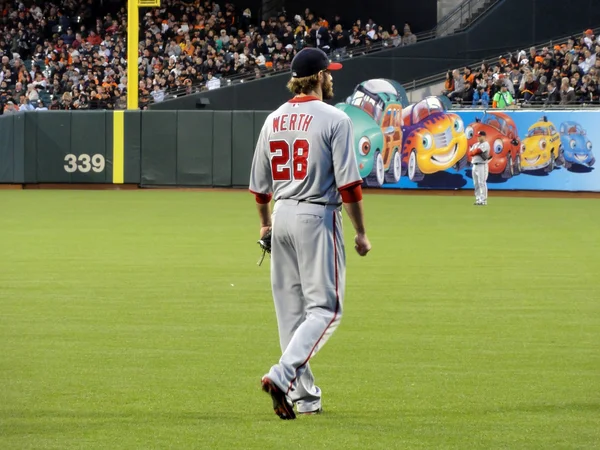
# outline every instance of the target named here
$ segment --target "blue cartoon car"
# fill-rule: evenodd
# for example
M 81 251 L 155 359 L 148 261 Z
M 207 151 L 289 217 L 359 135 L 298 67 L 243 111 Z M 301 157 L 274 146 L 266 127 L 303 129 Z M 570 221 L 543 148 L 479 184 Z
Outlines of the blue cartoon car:
M 561 141 L 564 151 L 565 168 L 569 169 L 575 164 L 590 167 L 594 166 L 595 160 L 592 150 L 592 143 L 586 136 L 586 132 L 577 122 L 567 121 L 560 124 L 560 133 Z

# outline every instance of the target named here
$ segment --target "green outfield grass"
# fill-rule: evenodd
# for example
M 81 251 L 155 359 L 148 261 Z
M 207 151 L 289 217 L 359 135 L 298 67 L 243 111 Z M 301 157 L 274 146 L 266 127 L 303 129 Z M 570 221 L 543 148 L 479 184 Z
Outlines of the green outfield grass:
M 345 315 L 339 328 L 311 365 L 324 394 L 324 415 L 281 421 L 272 412 L 269 397 L 260 391 L 260 378 L 280 356 L 267 266 L 258 267 L 258 223 L 252 196 L 246 193 L 151 191 L 0 191 L 0 449 L 289 449 L 600 449 L 600 201 L 491 198 L 488 207 L 473 207 L 471 197 L 366 195 L 365 206 L 373 252 L 362 260 L 349 248 Z M 349 221 L 345 221 L 346 241 L 353 239 Z

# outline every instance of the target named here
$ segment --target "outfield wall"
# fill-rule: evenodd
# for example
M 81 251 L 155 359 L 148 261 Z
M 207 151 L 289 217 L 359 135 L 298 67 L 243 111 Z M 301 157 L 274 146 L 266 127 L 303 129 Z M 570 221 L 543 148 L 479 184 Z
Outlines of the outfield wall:
M 142 186 L 223 187 L 247 187 L 255 142 L 268 111 L 91 111 L 87 112 L 39 111 L 0 116 L 0 183 L 18 184 L 61 183 L 133 184 Z M 600 111 L 514 111 L 499 115 L 497 111 L 449 111 L 434 125 L 424 123 L 402 128 L 403 143 L 392 148 L 374 149 L 367 157 L 358 154 L 362 173 L 372 181 L 378 177 L 363 172 L 374 164 L 377 149 L 381 158 L 397 150 L 401 155 L 401 176 L 398 182 L 390 181 L 391 164 L 383 169 L 389 175 L 380 186 L 385 189 L 472 189 L 471 169 L 464 159 L 465 150 L 475 141 L 471 134 L 485 128 L 494 154 L 490 168 L 489 189 L 600 192 L 600 173 L 595 162 L 595 146 L 600 144 Z M 444 160 L 449 149 L 424 149 L 422 144 L 425 134 L 430 133 L 434 143 L 440 143 L 446 130 L 436 129 L 445 122 L 455 127 L 451 150 L 456 149 L 452 167 L 432 171 L 426 160 L 433 154 Z M 412 168 L 410 158 L 414 149 L 417 161 L 423 162 L 420 175 Z M 553 151 L 556 156 L 550 171 L 543 158 Z M 363 125 L 355 124 L 356 141 L 360 140 Z M 502 123 L 502 127 L 493 129 L 495 120 Z M 541 150 L 540 145 L 548 146 L 548 151 Z M 557 153 L 558 146 L 562 146 L 561 154 Z
M 122 111 L 118 112 L 106 111 L 37 111 L 0 116 L 0 183 L 22 184 L 43 183 L 93 183 L 138 184 L 144 186 L 243 187 L 247 186 L 254 145 L 268 112 L 240 111 Z

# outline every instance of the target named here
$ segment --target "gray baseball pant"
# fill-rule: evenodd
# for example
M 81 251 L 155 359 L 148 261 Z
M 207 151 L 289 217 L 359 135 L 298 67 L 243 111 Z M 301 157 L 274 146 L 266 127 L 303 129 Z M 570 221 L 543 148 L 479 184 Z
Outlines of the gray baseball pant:
M 476 201 L 479 202 L 486 202 L 488 195 L 487 183 L 488 173 L 488 164 L 484 163 L 474 163 L 472 172 L 473 178 Z
M 272 366 L 267 376 L 296 403 L 298 412 L 309 412 L 321 408 L 321 391 L 316 385 L 309 361 L 326 342 L 340 323 L 345 285 L 345 253 L 343 237 L 341 207 L 333 205 L 320 205 L 290 200 L 278 200 L 275 205 L 272 216 L 271 284 L 278 325 L 282 355 L 278 363 Z

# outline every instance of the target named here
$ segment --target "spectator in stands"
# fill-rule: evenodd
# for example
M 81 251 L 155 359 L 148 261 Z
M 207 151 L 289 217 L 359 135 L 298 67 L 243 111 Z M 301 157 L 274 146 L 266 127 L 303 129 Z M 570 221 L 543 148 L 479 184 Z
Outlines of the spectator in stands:
M 335 50 L 344 51 L 350 44 L 350 36 L 349 32 L 343 29 L 341 24 L 337 24 L 335 27 L 334 32 L 332 36 L 332 48 Z
M 588 92 L 588 96 L 590 97 L 587 97 L 584 103 L 587 104 L 599 105 L 600 103 L 600 96 L 598 90 L 598 83 L 594 83 L 589 85 Z
M 492 107 L 495 108 L 503 109 L 511 107 L 514 103 L 514 99 L 512 95 L 508 90 L 507 84 L 503 83 L 502 84 L 499 92 L 494 95 L 493 100 Z
M 592 54 L 590 50 L 586 48 L 582 57 L 580 57 L 582 60 L 579 65 L 579 67 L 585 75 L 586 74 L 587 74 L 591 68 L 595 66 L 596 60 L 596 54 Z
M 48 108 L 44 106 L 42 102 L 35 100 L 37 101 L 33 101 L 32 104 L 34 106 L 36 111 L 39 111 L 48 110 Z
M 154 102 L 158 103 L 164 101 L 165 93 L 164 91 L 159 84 L 155 84 L 153 87 L 153 91 L 152 91 L 151 95 L 154 100 Z
M 16 114 L 19 110 L 18 108 L 12 100 L 8 100 L 4 109 L 4 113 L 5 115 L 12 114 Z
M 560 98 L 560 104 L 562 105 L 571 104 L 575 102 L 575 92 L 574 88 L 570 85 L 569 78 L 565 77 L 561 81 Z
M 478 87 L 474 92 L 472 105 L 475 106 L 480 106 L 484 108 L 488 108 L 489 106 L 489 95 L 486 88 L 482 87 Z
M 524 82 L 520 91 L 521 97 L 525 103 L 530 103 L 534 98 L 537 92 L 539 87 L 539 83 L 535 80 L 533 75 L 530 71 L 524 78 Z
M 454 90 L 447 95 L 450 100 L 461 98 L 465 88 L 464 78 L 460 74 L 459 70 L 456 69 L 452 72 L 454 84 Z
M 508 75 L 508 78 L 512 84 L 512 85 L 517 87 L 520 86 L 523 79 L 523 73 L 524 69 L 520 70 L 518 66 L 514 65 Z M 515 98 L 519 98 L 521 97 L 520 92 L 519 90 L 516 90 L 515 94 Z
M 405 23 L 404 28 L 404 33 L 402 39 L 402 45 L 411 45 L 417 42 L 417 37 L 412 32 L 410 27 L 408 23 Z
M 442 95 L 444 95 L 448 96 L 450 93 L 454 91 L 455 85 L 452 71 L 448 71 L 446 74 L 446 78 L 444 84 L 444 88 L 442 92 Z
M 20 100 L 19 111 L 32 111 L 35 109 L 30 103 L 30 101 L 26 95 L 22 95 L 21 97 L 20 95 Z
M 546 99 L 544 103 L 547 106 L 555 105 L 560 103 L 560 94 L 556 81 L 552 80 L 548 85 L 548 94 Z
M 545 94 L 546 96 L 548 87 L 547 82 L 547 76 L 543 75 L 539 77 L 539 83 L 538 88 L 535 93 L 533 101 L 541 101 Z
M 470 66 L 469 68 L 468 66 L 463 69 L 463 76 L 464 82 L 473 85 L 475 80 L 475 76 L 472 72 Z
M 474 95 L 475 91 L 472 83 L 470 82 L 466 82 L 465 84 L 465 88 L 460 98 L 460 102 L 467 105 L 471 105 L 473 103 Z

